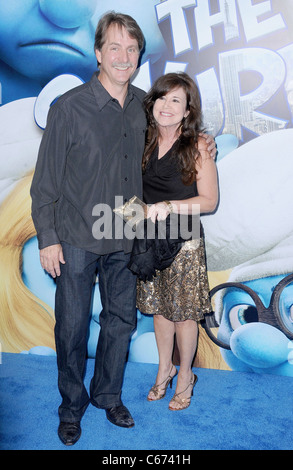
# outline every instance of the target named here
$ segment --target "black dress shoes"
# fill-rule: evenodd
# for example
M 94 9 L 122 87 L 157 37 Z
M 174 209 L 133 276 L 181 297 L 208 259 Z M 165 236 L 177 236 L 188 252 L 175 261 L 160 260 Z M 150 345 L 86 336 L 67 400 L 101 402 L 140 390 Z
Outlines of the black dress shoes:
M 74 445 L 78 440 L 80 438 L 81 432 L 80 422 L 60 422 L 60 424 L 58 428 L 58 435 L 63 444 L 68 445 L 66 446 Z
M 119 406 L 105 409 L 107 418 L 111 423 L 117 426 L 128 428 L 134 427 L 134 421 L 128 409 L 123 405 Z M 58 435 L 60 439 L 65 445 L 70 446 L 75 444 L 80 438 L 81 432 L 80 422 L 63 422 L 61 421 L 58 428 Z
M 120 406 L 109 408 L 105 410 L 106 412 L 107 419 L 113 424 L 117 426 L 128 428 L 130 428 L 134 426 L 134 421 L 129 411 L 124 405 L 120 405 Z

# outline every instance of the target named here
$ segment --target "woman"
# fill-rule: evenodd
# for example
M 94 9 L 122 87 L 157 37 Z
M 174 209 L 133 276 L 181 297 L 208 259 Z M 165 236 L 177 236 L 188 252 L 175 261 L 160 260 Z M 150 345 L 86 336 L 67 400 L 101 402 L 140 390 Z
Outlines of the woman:
M 200 136 L 202 129 L 201 102 L 199 92 L 193 80 L 186 73 L 170 73 L 159 78 L 145 98 L 145 104 L 148 121 L 148 136 L 143 161 L 143 173 L 144 201 L 149 205 L 148 216 L 153 222 L 166 219 L 171 213 L 189 216 L 200 213 L 209 213 L 215 210 L 218 200 L 218 187 L 216 166 L 206 147 L 205 139 Z M 177 369 L 172 363 L 172 357 L 175 333 L 180 357 L 180 366 L 175 394 L 169 404 L 170 410 L 182 410 L 189 406 L 197 378 L 192 372 L 192 364 L 197 346 L 198 323 L 211 308 L 205 258 L 204 242 L 201 229 L 200 240 L 186 241 L 172 263 L 170 267 L 158 272 L 152 281 L 138 281 L 137 296 L 137 306 L 141 312 L 154 314 L 154 326 L 159 355 L 159 366 L 156 380 L 147 397 L 149 401 L 159 400 L 165 396 L 168 385 L 172 386 L 173 379 L 177 373 Z

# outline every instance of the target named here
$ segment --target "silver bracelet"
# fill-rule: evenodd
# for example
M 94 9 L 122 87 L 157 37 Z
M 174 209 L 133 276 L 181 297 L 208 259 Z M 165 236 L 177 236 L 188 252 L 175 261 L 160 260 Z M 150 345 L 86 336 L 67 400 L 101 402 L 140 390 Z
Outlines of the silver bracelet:
M 174 212 L 173 207 L 170 201 L 166 200 L 164 201 L 163 201 L 167 206 L 169 210 L 169 212 L 170 214 Z

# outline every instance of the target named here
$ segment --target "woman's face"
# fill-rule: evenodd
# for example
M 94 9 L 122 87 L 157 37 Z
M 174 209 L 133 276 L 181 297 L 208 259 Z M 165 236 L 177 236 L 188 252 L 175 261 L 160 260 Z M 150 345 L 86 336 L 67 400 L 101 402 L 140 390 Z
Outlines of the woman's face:
M 185 92 L 183 88 L 179 87 L 170 91 L 165 95 L 157 99 L 154 104 L 153 110 L 153 114 L 156 121 L 159 127 L 167 127 L 177 129 L 181 123 L 183 118 L 187 117 L 189 113 L 187 109 L 187 101 Z

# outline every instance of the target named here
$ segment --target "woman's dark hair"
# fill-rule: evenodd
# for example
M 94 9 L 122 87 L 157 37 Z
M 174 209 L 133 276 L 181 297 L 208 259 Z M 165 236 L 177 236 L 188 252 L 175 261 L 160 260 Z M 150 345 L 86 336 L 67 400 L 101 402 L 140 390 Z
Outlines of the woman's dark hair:
M 100 19 L 96 29 L 95 35 L 94 50 L 101 50 L 105 42 L 106 38 L 106 33 L 109 27 L 113 24 L 117 24 L 120 28 L 124 27 L 130 36 L 136 39 L 138 43 L 139 51 L 143 50 L 144 44 L 144 37 L 142 32 L 136 21 L 132 17 L 128 15 L 112 11 L 107 13 Z
M 180 130 L 180 135 L 174 150 L 182 176 L 182 180 L 184 184 L 189 185 L 195 181 L 197 172 L 195 165 L 195 161 L 199 154 L 197 147 L 198 135 L 203 131 L 202 124 L 201 100 L 198 88 L 193 80 L 184 72 L 178 73 L 169 73 L 157 79 L 150 90 L 145 97 L 144 102 L 145 109 L 148 122 L 148 127 L 146 143 L 142 164 L 143 171 L 145 171 L 147 165 L 154 150 L 158 144 L 160 135 L 158 126 L 153 115 L 153 109 L 155 101 L 171 91 L 180 87 L 184 90 L 187 100 L 187 104 L 186 108 L 189 112 L 188 116 L 184 118 L 179 126 Z

